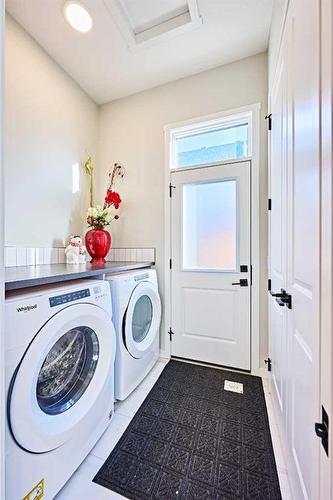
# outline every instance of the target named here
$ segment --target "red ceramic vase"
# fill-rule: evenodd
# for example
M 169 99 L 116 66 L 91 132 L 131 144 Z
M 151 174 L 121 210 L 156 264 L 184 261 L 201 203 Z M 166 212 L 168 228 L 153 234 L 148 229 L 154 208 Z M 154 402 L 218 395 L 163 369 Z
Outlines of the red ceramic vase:
M 92 258 L 91 263 L 105 263 L 105 258 L 109 251 L 111 246 L 111 236 L 109 232 L 105 230 L 97 229 L 91 229 L 86 233 L 85 238 L 85 242 L 86 248 L 89 254 Z

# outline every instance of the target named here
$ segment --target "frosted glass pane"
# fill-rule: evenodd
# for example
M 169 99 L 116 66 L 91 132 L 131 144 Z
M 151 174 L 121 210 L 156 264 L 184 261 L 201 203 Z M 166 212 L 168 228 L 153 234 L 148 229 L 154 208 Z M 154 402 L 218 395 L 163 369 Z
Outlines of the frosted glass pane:
M 211 163 L 233 159 L 245 158 L 248 154 L 248 124 L 243 124 L 216 130 L 206 131 L 187 136 L 176 138 L 176 166 L 179 167 Z
M 183 269 L 205 269 L 236 270 L 237 264 L 237 180 L 228 180 L 216 182 L 183 184 L 183 191 Z

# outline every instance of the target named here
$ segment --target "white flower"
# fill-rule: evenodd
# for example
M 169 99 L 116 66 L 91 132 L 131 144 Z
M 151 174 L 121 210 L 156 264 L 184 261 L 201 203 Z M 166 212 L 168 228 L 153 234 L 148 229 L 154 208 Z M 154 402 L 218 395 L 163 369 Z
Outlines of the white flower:
M 96 217 L 98 215 L 98 211 L 96 207 L 89 207 L 87 212 L 87 216 L 90 217 Z

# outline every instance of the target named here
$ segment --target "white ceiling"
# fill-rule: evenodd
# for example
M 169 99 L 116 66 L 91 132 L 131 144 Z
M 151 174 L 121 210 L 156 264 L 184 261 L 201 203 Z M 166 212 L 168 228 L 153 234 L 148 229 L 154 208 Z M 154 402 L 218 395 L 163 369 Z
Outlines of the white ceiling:
M 64 0 L 6 0 L 6 6 L 8 11 L 97 103 L 104 103 L 152 87 L 256 54 L 267 49 L 273 0 L 196 0 L 124 0 L 80 0 L 93 17 L 93 28 L 90 32 L 83 34 L 72 29 L 65 20 L 62 13 Z M 135 39 L 135 35 L 141 36 L 143 30 L 149 30 L 156 36 L 156 26 L 172 22 L 171 17 L 182 19 L 187 15 L 188 25 L 179 27 L 165 35 L 150 39 L 150 43 L 130 43 L 126 31 Z M 193 22 L 193 15 L 189 16 L 190 6 L 196 10 L 196 3 L 198 7 L 201 22 Z

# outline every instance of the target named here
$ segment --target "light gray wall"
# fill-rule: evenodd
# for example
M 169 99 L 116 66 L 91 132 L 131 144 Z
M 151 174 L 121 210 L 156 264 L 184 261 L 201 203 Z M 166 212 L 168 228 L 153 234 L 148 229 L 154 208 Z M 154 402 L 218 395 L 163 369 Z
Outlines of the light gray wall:
M 260 210 L 261 266 L 261 359 L 265 358 L 267 351 L 267 177 L 267 136 L 264 117 L 267 110 L 267 54 L 263 53 L 252 57 L 186 78 L 125 98 L 110 103 L 101 107 L 98 155 L 98 176 L 96 184 L 101 201 L 103 196 L 107 180 L 107 171 L 110 165 L 115 162 L 123 163 L 126 168 L 126 176 L 119 189 L 123 197 L 121 217 L 111 228 L 115 246 L 134 247 L 155 246 L 157 250 L 157 267 L 162 292 L 164 284 L 163 264 L 164 260 L 164 172 L 165 161 L 164 125 L 250 104 L 261 103 L 261 117 Z
M 85 229 L 85 212 L 88 205 L 87 186 L 87 179 L 82 171 L 82 191 L 76 194 L 72 194 L 72 165 L 76 163 L 82 164 L 88 153 L 94 155 L 96 151 L 98 120 L 98 107 L 74 82 L 10 16 L 6 16 L 5 142 L 4 147 L 5 182 L 5 245 L 46 247 L 62 245 L 71 233 L 82 233 Z
M 283 30 L 285 16 L 289 0 L 274 0 L 269 42 L 268 59 L 268 66 L 269 84 L 269 88 L 271 87 L 271 83 L 274 76 L 274 72 L 277 64 L 277 60 L 279 51 L 280 42 Z

